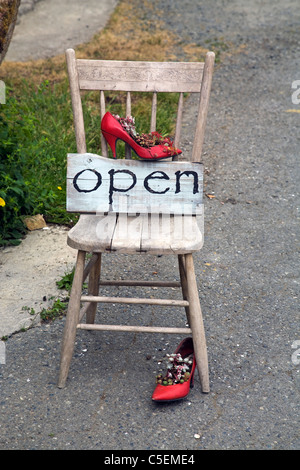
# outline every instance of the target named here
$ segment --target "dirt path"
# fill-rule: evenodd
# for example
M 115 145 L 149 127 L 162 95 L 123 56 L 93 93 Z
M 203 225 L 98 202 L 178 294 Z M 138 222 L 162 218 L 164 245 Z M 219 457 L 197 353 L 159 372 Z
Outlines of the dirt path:
M 107 0 L 103 1 L 95 0 L 91 0 L 84 2 L 77 0 L 40 0 L 35 4 L 33 9 L 21 16 L 20 22 L 16 25 L 12 41 L 5 59 L 8 61 L 21 61 L 41 59 L 53 56 L 64 52 L 69 47 L 74 47 L 79 44 L 89 41 L 95 33 L 99 31 L 105 26 L 110 15 L 118 3 L 117 0 Z

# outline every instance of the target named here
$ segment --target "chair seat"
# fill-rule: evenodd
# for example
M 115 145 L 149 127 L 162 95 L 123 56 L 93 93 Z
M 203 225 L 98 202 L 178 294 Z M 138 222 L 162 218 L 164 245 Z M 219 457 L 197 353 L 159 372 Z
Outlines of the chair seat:
M 165 254 L 182 254 L 191 253 L 200 250 L 203 244 L 203 237 L 199 224 L 201 219 L 191 215 L 172 215 L 172 216 L 153 214 L 145 214 L 128 216 L 127 214 L 118 214 L 98 215 L 82 214 L 76 225 L 69 231 L 67 242 L 70 247 L 88 252 L 100 252 L 113 251 L 130 254 L 138 253 Z

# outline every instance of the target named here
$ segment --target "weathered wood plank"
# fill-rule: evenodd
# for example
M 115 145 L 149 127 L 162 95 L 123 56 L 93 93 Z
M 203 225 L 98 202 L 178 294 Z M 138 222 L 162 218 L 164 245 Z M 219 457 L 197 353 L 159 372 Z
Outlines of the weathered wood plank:
M 133 216 L 122 214 L 109 213 L 106 215 L 94 215 L 82 214 L 76 226 L 71 229 L 68 235 L 68 245 L 76 249 L 83 249 L 88 252 L 103 252 L 112 251 L 122 253 L 141 253 L 164 254 L 187 253 L 198 251 L 203 246 L 203 213 L 198 216 L 180 215 L 171 216 L 167 213 L 160 216 L 157 214 L 141 214 Z M 158 220 L 159 218 L 164 219 L 163 222 Z
M 182 62 L 178 63 L 174 62 L 143 62 L 135 61 L 131 62 L 125 61 L 103 61 L 80 59 L 76 60 L 79 78 L 80 89 L 91 90 L 99 90 L 108 91 L 108 90 L 137 92 L 141 91 L 154 92 L 195 92 L 199 94 L 204 65 L 203 62 Z
M 111 250 L 111 242 L 116 224 L 117 215 L 113 213 L 108 216 L 104 215 L 94 215 L 82 214 L 77 223 L 68 233 L 68 245 L 75 249 L 83 249 L 87 252 L 105 252 Z
M 189 302 L 184 300 L 167 299 L 149 298 L 139 298 L 117 297 L 90 296 L 81 296 L 81 302 L 89 302 L 110 303 L 114 303 L 137 304 L 160 305 L 168 306 L 172 306 L 185 307 L 189 305 Z
M 183 93 L 180 93 L 179 97 L 177 113 L 176 126 L 175 131 L 174 146 L 179 149 L 180 142 L 182 123 L 183 103 Z M 173 162 L 178 160 L 178 155 L 177 155 L 172 158 Z
M 121 279 L 119 280 L 102 280 L 99 282 L 99 286 L 131 286 L 152 287 L 171 287 L 175 288 L 177 287 L 181 287 L 181 285 L 179 281 L 156 281 L 134 280 L 125 280 Z
M 76 62 L 75 51 L 72 49 L 68 49 L 66 52 L 66 58 L 69 78 L 71 97 L 72 106 L 76 139 L 77 149 L 78 152 L 87 152 L 86 144 L 85 131 L 84 121 L 81 98 L 80 95 L 80 88 L 78 78 L 78 71 L 76 66 Z
M 108 212 L 121 213 L 158 213 L 197 214 L 203 203 L 203 164 L 184 162 L 154 162 L 130 160 L 116 160 L 104 158 L 99 155 L 88 154 L 68 154 L 67 183 L 67 210 L 71 212 L 94 213 L 104 213 Z
M 199 162 L 201 158 L 202 150 L 204 139 L 206 124 L 209 102 L 211 87 L 215 56 L 214 52 L 207 52 L 203 73 L 203 79 L 201 85 L 201 89 L 197 121 L 191 162 Z
M 126 253 L 130 252 L 133 253 L 141 251 L 141 237 L 143 226 L 143 218 L 148 216 L 143 214 L 132 216 L 128 216 L 128 214 L 123 213 L 118 215 L 116 227 L 114 233 L 112 237 L 111 246 L 111 251 L 117 251 L 120 253 Z
M 192 332 L 191 328 L 186 327 L 184 328 L 161 327 L 139 326 L 117 325 L 101 324 L 103 325 L 97 324 L 83 324 L 77 324 L 77 329 L 91 330 L 106 331 L 119 331 L 136 332 L 155 333 L 178 334 L 191 334 Z
M 160 254 L 166 254 L 179 252 L 181 253 L 195 251 L 201 249 L 203 242 L 203 232 L 200 228 L 202 225 L 201 221 L 203 214 L 199 214 L 199 216 L 176 214 L 178 215 L 162 214 L 151 214 L 144 218 L 144 222 L 141 237 L 141 252 L 148 252 Z

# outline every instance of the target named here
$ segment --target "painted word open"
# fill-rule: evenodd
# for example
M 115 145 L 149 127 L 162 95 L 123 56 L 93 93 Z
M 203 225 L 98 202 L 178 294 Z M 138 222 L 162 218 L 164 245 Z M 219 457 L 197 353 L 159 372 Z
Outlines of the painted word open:
M 192 213 L 197 213 L 197 207 L 202 204 L 203 190 L 203 165 L 199 163 L 183 162 L 142 162 L 134 160 L 114 160 L 93 154 L 68 154 L 67 183 L 67 211 L 72 212 L 94 213 L 99 212 L 124 212 L 123 205 L 124 197 L 127 201 L 126 206 L 129 211 L 144 213 L 157 209 L 161 214 L 160 207 L 167 208 L 169 213 L 183 213 L 182 208 L 188 204 L 192 209 Z
M 108 171 L 109 177 L 109 187 L 108 192 L 109 204 L 113 204 L 113 196 L 114 192 L 127 192 L 134 188 L 137 182 L 137 176 L 133 171 L 126 169 L 111 169 Z M 76 174 L 73 179 L 73 184 L 76 191 L 85 193 L 96 191 L 101 186 L 103 178 L 101 173 L 95 170 L 89 169 L 84 169 Z M 169 185 L 160 190 L 154 189 L 150 183 L 154 180 L 170 180 L 170 176 L 164 171 L 153 171 L 143 179 L 143 186 L 147 192 L 154 194 L 166 194 L 170 189 Z M 181 193 L 181 179 L 183 175 L 188 177 L 192 176 L 193 180 L 192 185 L 192 193 L 194 194 L 199 193 L 199 186 L 198 175 L 196 171 L 181 171 L 179 170 L 175 172 L 175 194 Z M 81 187 L 79 179 L 85 172 L 93 172 L 96 177 L 95 185 L 91 188 Z M 127 186 L 117 186 L 115 180 L 115 175 L 120 173 L 128 175 L 128 179 L 126 181 Z

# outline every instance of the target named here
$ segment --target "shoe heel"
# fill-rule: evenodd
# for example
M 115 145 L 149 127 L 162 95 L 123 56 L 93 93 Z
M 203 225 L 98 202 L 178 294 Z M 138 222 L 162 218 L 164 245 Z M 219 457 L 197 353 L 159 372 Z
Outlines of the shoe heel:
M 114 136 L 110 134 L 105 131 L 102 130 L 102 133 L 105 139 L 109 145 L 112 151 L 114 159 L 115 157 L 116 159 L 116 145 L 117 137 Z

